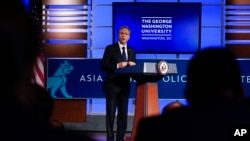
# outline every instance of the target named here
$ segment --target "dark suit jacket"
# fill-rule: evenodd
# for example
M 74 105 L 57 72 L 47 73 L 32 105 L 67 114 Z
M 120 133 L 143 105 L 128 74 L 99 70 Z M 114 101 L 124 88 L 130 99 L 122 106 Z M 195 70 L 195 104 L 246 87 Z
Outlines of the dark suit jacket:
M 130 88 L 130 76 L 120 75 L 113 72 L 117 69 L 117 63 L 121 62 L 122 60 L 122 55 L 118 43 L 116 43 L 114 44 L 108 45 L 105 50 L 102 61 L 101 62 L 101 70 L 106 71 L 106 76 L 104 80 L 103 90 L 106 92 L 114 92 L 127 91 L 129 94 Z M 128 61 L 131 61 L 135 62 L 136 58 L 134 49 L 133 49 L 129 46 L 127 46 L 127 53 Z

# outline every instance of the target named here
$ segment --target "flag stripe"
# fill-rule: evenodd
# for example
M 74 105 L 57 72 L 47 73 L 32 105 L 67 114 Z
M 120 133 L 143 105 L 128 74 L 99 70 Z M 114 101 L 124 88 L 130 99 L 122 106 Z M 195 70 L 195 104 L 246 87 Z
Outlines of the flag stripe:
M 42 54 L 41 53 L 38 57 L 34 66 L 34 70 L 33 81 L 32 79 L 33 83 L 43 86 L 44 88 L 45 86 L 44 71 L 44 58 Z

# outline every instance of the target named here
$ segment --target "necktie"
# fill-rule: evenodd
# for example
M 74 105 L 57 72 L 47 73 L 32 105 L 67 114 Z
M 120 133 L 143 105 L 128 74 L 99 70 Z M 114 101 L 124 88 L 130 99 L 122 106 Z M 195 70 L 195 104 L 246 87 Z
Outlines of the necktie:
M 127 61 L 127 59 L 125 51 L 125 47 L 122 47 L 122 61 L 125 61 L 123 62 Z

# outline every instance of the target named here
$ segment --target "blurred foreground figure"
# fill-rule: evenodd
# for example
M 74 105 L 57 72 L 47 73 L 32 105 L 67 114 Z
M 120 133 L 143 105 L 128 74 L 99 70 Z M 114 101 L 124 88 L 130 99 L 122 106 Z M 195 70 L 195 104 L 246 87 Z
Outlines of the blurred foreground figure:
M 0 118 L 1 122 L 1 140 L 12 140 L 41 141 L 47 141 L 51 140 L 56 141 L 88 141 L 92 139 L 82 135 L 82 136 L 67 132 L 58 132 L 53 130 L 48 123 L 53 107 L 53 101 L 52 99 L 45 89 L 42 88 L 31 83 L 33 68 L 40 47 L 39 34 L 40 29 L 35 24 L 35 23 L 27 13 L 22 3 L 22 0 L 16 0 L 12 1 L 6 1 L 4 6 L 0 10 L 0 43 L 2 55 L 1 56 L 1 63 L 2 67 L 1 74 L 1 100 L 0 110 L 1 114 Z
M 210 47 L 196 53 L 190 60 L 187 71 L 187 84 L 185 92 L 185 95 L 188 102 L 188 106 L 184 108 L 178 108 L 174 110 L 168 111 L 168 113 L 163 115 L 145 118 L 140 121 L 137 131 L 136 141 L 151 140 L 159 141 L 157 140 L 178 141 L 188 140 L 195 141 L 229 141 L 243 139 L 238 136 L 234 137 L 236 129 L 247 128 L 249 129 L 250 121 L 250 107 L 245 101 L 244 93 L 242 88 L 241 75 L 239 65 L 233 53 L 223 47 L 215 48 Z
M 32 73 L 33 65 L 35 61 L 38 51 L 38 30 L 29 16 L 26 12 L 22 4 L 21 0 L 17 0 L 13 1 L 6 1 L 5 5 L 0 10 L 0 43 L 2 55 L 1 56 L 1 62 L 2 67 L 1 72 L 1 100 L 2 98 L 0 109 L 1 107 L 1 114 L 0 118 L 3 124 L 2 126 L 5 131 L 0 133 L 4 135 L 9 132 L 13 131 L 18 124 L 17 120 L 19 116 L 17 109 L 16 92 L 18 85 L 23 84 L 30 83 Z M 17 12 L 10 11 L 10 9 L 14 10 Z

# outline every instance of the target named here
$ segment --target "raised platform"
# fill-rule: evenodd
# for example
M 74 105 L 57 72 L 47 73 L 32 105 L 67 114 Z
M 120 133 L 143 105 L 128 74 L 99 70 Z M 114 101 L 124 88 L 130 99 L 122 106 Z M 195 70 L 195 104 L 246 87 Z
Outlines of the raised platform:
M 82 122 L 74 122 L 76 123 L 70 122 L 65 122 L 64 125 L 67 130 L 81 131 L 96 132 L 106 132 L 105 117 L 105 115 L 87 115 L 87 121 L 86 123 Z M 131 132 L 132 130 L 133 124 L 133 120 L 134 116 L 128 116 L 128 121 L 127 132 Z M 116 125 L 115 123 L 114 126 L 114 130 L 116 130 Z M 116 123 L 116 121 L 114 122 Z

